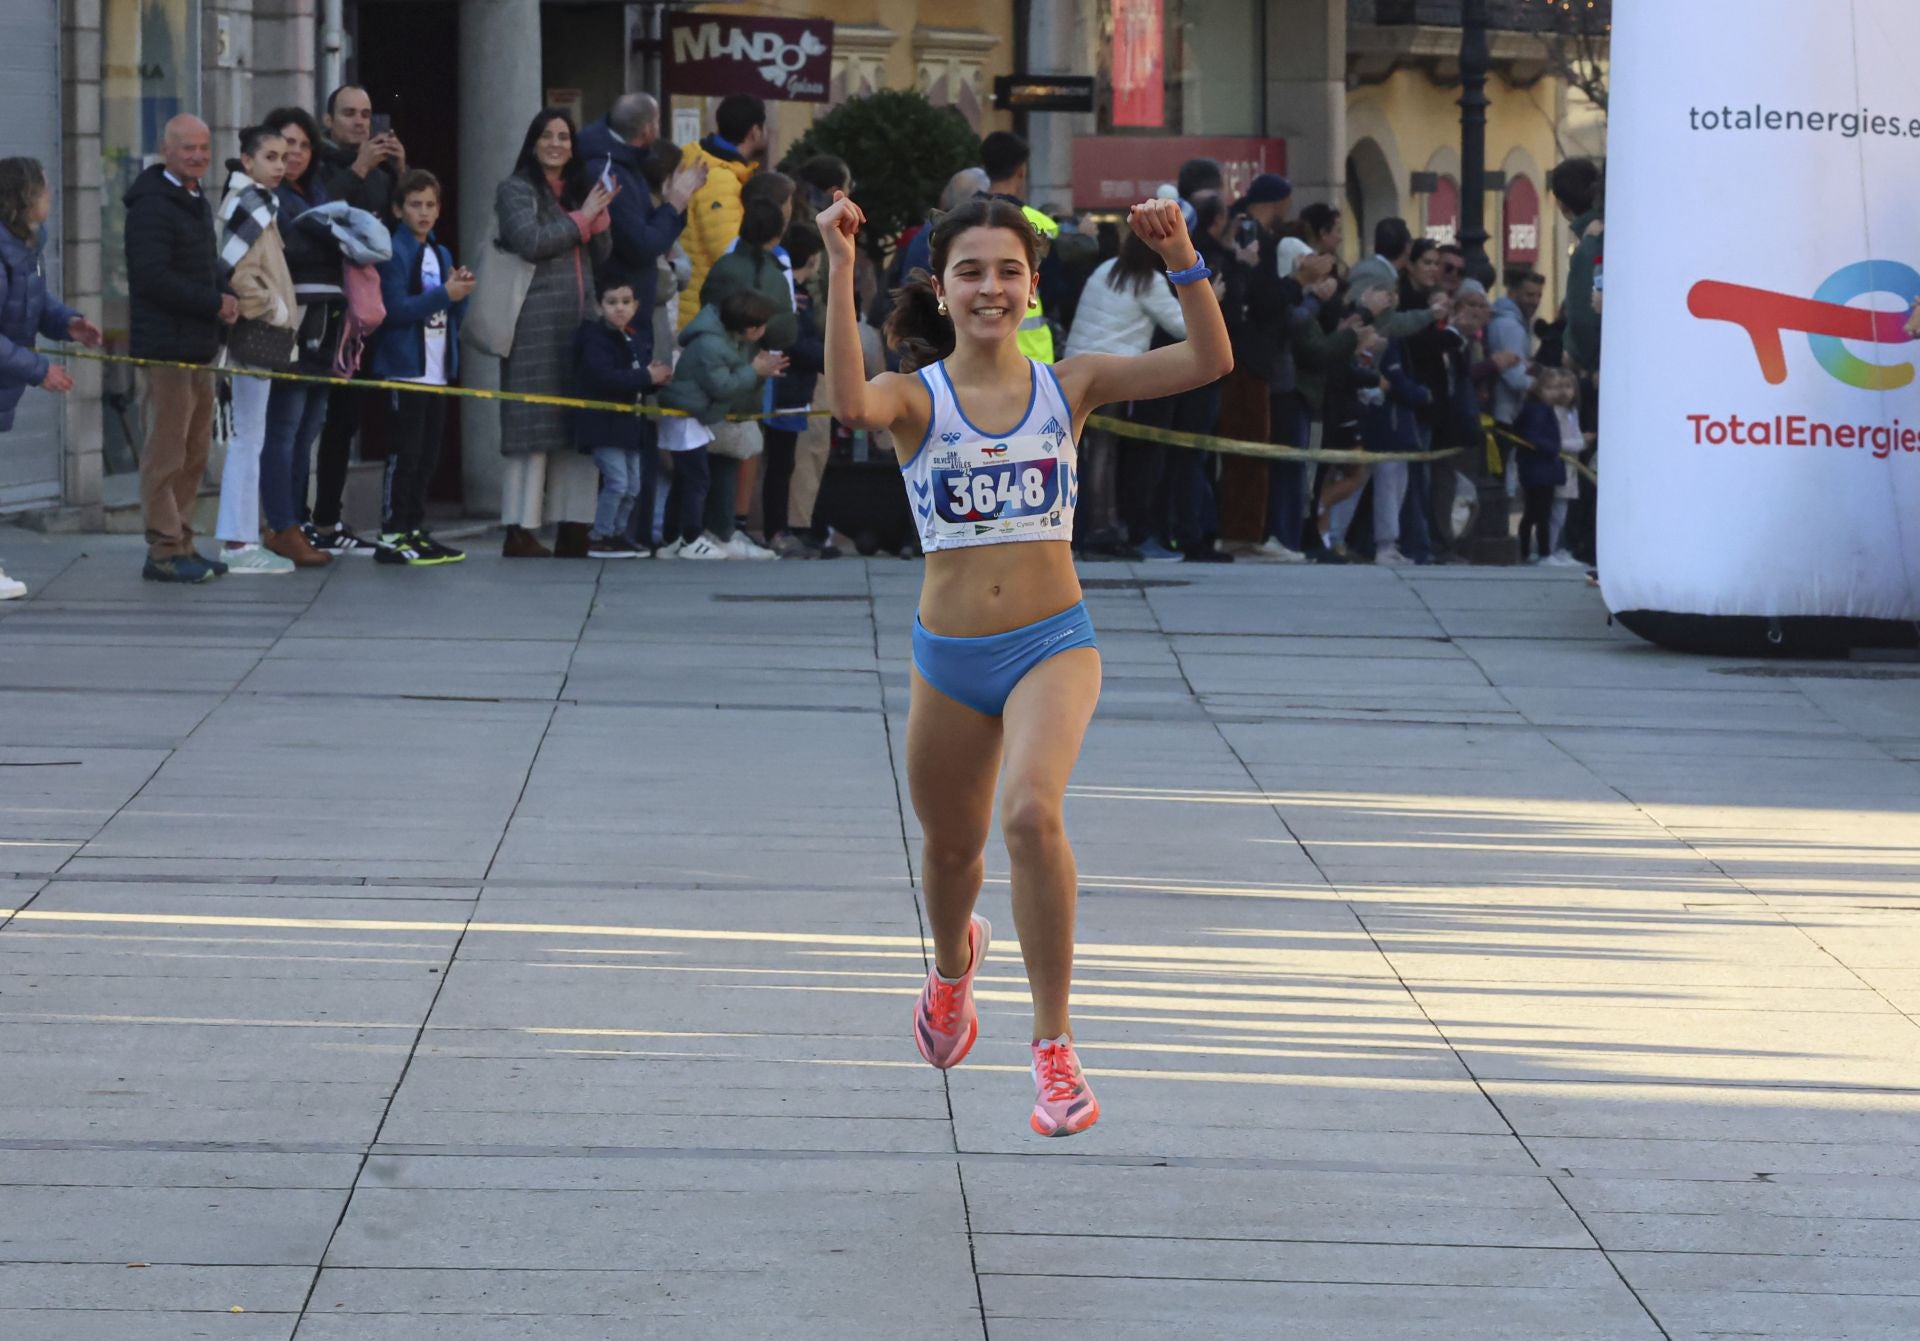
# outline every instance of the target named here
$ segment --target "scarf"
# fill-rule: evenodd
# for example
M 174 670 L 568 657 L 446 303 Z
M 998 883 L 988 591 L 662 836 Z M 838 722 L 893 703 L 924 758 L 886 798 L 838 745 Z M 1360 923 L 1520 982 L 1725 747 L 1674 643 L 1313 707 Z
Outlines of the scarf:
M 254 244 L 276 220 L 279 203 L 276 195 L 262 187 L 244 172 L 234 171 L 229 178 L 218 216 L 221 226 L 220 262 L 229 275 L 237 268 Z

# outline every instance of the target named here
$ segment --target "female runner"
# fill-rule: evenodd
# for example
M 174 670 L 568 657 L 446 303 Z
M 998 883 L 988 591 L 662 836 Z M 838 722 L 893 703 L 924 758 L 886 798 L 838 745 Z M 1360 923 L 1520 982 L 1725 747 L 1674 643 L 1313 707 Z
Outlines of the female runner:
M 974 201 L 945 216 L 932 230 L 930 277 L 918 271 L 899 294 L 887 337 L 916 370 L 864 379 L 854 291 L 855 240 L 865 216 L 839 191 L 816 219 L 831 258 L 825 365 L 837 418 L 849 427 L 892 432 L 927 561 L 912 640 L 913 668 L 907 746 L 910 794 L 924 834 L 922 880 L 935 955 L 912 1021 L 917 1045 L 926 1061 L 944 1070 L 963 1060 L 978 1034 L 972 984 L 988 949 L 991 927 L 973 910 L 981 888 L 998 776 L 1002 830 L 1010 860 L 1013 909 L 1033 1001 L 1034 1130 L 1044 1136 L 1070 1136 L 1094 1124 L 1100 1113 L 1074 1050 L 1069 1005 L 1075 923 L 1076 867 L 1062 818 L 1064 793 L 1100 691 L 1102 665 L 1069 550 L 1078 485 L 1076 448 L 1087 414 L 1104 404 L 1169 396 L 1214 382 L 1233 367 L 1225 323 L 1176 201 L 1149 201 L 1132 209 L 1130 226 L 1168 265 L 1187 325 L 1187 342 L 1138 355 L 1086 354 L 1051 367 L 1021 355 L 1016 334 L 1038 300 L 1039 239 L 1017 206 L 998 200 Z

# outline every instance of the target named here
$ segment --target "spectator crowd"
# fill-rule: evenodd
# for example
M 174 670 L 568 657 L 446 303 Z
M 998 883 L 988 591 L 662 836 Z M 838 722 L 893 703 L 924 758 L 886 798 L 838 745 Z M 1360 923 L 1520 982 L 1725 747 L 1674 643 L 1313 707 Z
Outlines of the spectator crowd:
M 885 441 L 851 443 L 820 399 L 825 274 L 814 213 L 855 182 L 847 163 L 825 156 L 769 168 L 765 105 L 745 95 L 721 100 L 709 135 L 682 149 L 661 138 L 656 99 L 631 92 L 584 129 L 558 107 L 540 110 L 492 197 L 493 241 L 478 257 L 457 258 L 436 232 L 446 192 L 435 174 L 417 165 L 364 88 L 335 89 L 319 115 L 281 107 L 241 134 L 220 187 L 208 127 L 190 115 L 167 122 L 157 157 L 125 193 L 130 353 L 142 367 L 148 421 L 140 463 L 149 580 L 190 583 L 324 566 L 348 555 L 425 568 L 465 557 L 429 531 L 428 495 L 441 459 L 449 399 L 429 390 L 459 383 L 462 345 L 500 358 L 503 391 L 678 411 L 666 416 L 508 400 L 499 406 L 504 557 L 810 560 L 843 552 L 821 500 L 835 445 L 891 459 Z M 1590 561 L 1603 238 L 1602 172 L 1588 159 L 1561 164 L 1550 184 L 1577 240 L 1562 312 L 1542 316 L 1543 277 L 1525 268 L 1503 275 L 1497 299 L 1462 247 L 1385 218 L 1349 266 L 1343 214 L 1319 202 L 1297 210 L 1285 178 L 1265 173 L 1229 193 L 1220 164 L 1195 158 L 1160 193 L 1179 202 L 1227 315 L 1237 366 L 1221 383 L 1165 400 L 1106 407 L 1110 425 L 1086 430 L 1074 549 L 1088 559 L 1426 564 L 1466 559 L 1480 538 L 1512 542 L 1508 499 L 1522 504 L 1519 537 L 1526 562 Z M 1085 352 L 1134 353 L 1186 338 L 1180 307 L 1155 255 L 1116 222 L 1045 213 L 1027 201 L 1027 144 L 995 131 L 936 203 L 944 210 L 979 196 L 1012 200 L 1048 241 L 1039 306 L 1021 327 L 1021 349 L 1044 362 Z M 46 292 L 37 266 L 49 196 L 37 163 L 0 162 L 0 432 L 26 386 L 70 390 L 67 372 L 33 350 L 35 337 L 100 343 L 99 331 Z M 884 262 L 862 257 L 856 280 L 869 373 L 894 360 L 879 334 L 897 286 L 928 261 L 926 227 L 908 229 Z M 343 517 L 355 437 L 377 419 L 386 463 L 377 534 L 356 534 Z M 1355 454 L 1341 463 L 1233 458 L 1156 437 L 1162 431 Z M 214 545 L 203 550 L 193 528 L 225 380 L 228 430 Z M 419 385 L 421 393 L 258 376 L 279 371 Z M 1223 515 L 1258 544 L 1225 547 Z M 0 599 L 21 592 L 0 574 Z

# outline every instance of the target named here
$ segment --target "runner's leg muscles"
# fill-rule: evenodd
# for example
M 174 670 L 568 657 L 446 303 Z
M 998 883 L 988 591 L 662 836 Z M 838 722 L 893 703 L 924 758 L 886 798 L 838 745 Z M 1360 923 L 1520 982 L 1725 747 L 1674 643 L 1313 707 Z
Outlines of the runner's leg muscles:
M 1054 1038 L 1071 1031 L 1069 1007 L 1074 946 L 1077 870 L 1062 818 L 1064 794 L 1100 693 L 1101 665 L 1097 650 L 1082 648 L 1061 653 L 1033 668 L 1012 691 L 1003 713 L 1006 759 L 1001 789 L 1001 826 L 1011 862 L 1013 911 L 1034 1004 L 1033 1038 Z
M 916 670 L 911 671 L 912 694 L 907 733 L 907 760 L 910 797 L 923 834 L 921 885 L 934 946 L 936 968 L 949 978 L 964 975 L 970 963 L 969 923 L 984 877 L 984 850 L 991 831 L 994 789 L 1001 758 L 1002 723 L 946 697 L 926 682 Z

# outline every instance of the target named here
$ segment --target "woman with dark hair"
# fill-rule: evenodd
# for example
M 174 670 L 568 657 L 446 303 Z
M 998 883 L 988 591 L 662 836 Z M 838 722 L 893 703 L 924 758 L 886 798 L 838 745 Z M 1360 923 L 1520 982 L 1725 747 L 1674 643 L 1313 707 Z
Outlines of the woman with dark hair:
M 924 839 L 921 872 L 934 953 L 912 1020 L 922 1058 L 942 1070 L 960 1062 L 978 1036 L 972 986 L 989 947 L 990 926 L 975 913 L 998 790 L 1001 826 L 1011 863 L 1012 903 L 1034 1005 L 1030 1066 L 1036 1092 L 1029 1126 L 1042 1136 L 1069 1136 L 1093 1125 L 1100 1113 L 1076 1053 L 1069 1011 L 1078 877 L 1063 823 L 1063 797 L 1100 692 L 1101 662 L 1071 555 L 1077 451 L 1086 418 L 1095 408 L 1135 397 L 1164 397 L 1214 382 L 1232 369 L 1230 346 L 1217 301 L 1175 201 L 1144 201 L 1130 214 L 1133 235 L 1174 272 L 1143 286 L 1176 285 L 1187 340 L 1153 352 L 1071 354 L 1055 367 L 1021 353 L 1019 327 L 1039 302 L 1039 239 L 1020 207 L 1000 198 L 965 204 L 935 225 L 930 245 L 931 274 L 917 274 L 900 292 L 887 329 L 907 371 L 864 379 L 851 263 L 864 215 L 843 195 L 816 220 L 835 259 L 826 330 L 826 367 L 837 417 L 850 428 L 891 432 L 927 559 L 914 630 L 906 771 Z
M 74 389 L 72 374 L 34 350 L 35 339 L 77 340 L 91 348 L 102 344 L 101 331 L 77 312 L 59 303 L 46 289 L 41 262 L 47 220 L 52 212 L 52 194 L 40 163 L 29 157 L 0 158 L 0 433 L 11 429 L 16 408 L 27 388 L 37 386 L 61 395 Z M 0 571 L 0 600 L 23 598 L 27 587 Z
M 589 180 L 584 161 L 574 151 L 574 124 L 563 110 L 546 107 L 530 123 L 513 171 L 496 189 L 497 245 L 533 264 L 534 271 L 514 329 L 511 355 L 501 365 L 502 390 L 564 397 L 571 391 L 573 334 L 594 309 L 593 266 L 606 260 L 611 250 L 609 205 L 617 192 Z M 568 410 L 510 401 L 502 407 L 504 557 L 586 557 L 586 541 L 597 502 L 598 478 L 591 458 L 574 451 Z M 560 525 L 555 550 L 549 550 L 535 534 L 550 511 Z
M 1151 350 L 1157 329 L 1180 341 L 1187 337 L 1181 302 L 1164 279 L 1164 270 L 1154 249 L 1135 232 L 1127 233 L 1116 256 L 1096 266 L 1083 287 L 1065 349 L 1066 358 L 1081 354 L 1141 355 Z M 1119 509 L 1120 441 L 1110 430 L 1088 429 L 1081 444 L 1082 514 L 1076 546 L 1084 552 L 1134 560 L 1144 557 L 1126 531 Z M 1130 442 L 1127 451 L 1138 454 L 1142 445 Z
M 319 128 L 305 108 L 283 107 L 271 110 L 261 124 L 284 141 L 284 175 L 274 193 L 278 204 L 278 226 L 296 301 L 297 372 L 324 376 L 332 374 L 333 350 L 346 301 L 341 288 L 342 257 L 329 236 L 292 226 L 300 214 L 329 201 L 318 164 Z M 261 513 L 275 552 L 303 567 L 324 566 L 331 556 L 312 545 L 316 535 L 308 524 L 307 497 L 313 449 L 325 423 L 329 389 L 316 384 L 274 379 L 269 386 L 260 466 Z M 337 469 L 343 483 L 346 461 L 322 464 L 322 490 L 333 488 L 332 473 Z M 352 552 L 355 546 L 342 545 L 337 552 Z

